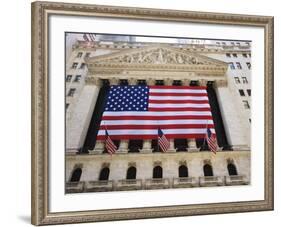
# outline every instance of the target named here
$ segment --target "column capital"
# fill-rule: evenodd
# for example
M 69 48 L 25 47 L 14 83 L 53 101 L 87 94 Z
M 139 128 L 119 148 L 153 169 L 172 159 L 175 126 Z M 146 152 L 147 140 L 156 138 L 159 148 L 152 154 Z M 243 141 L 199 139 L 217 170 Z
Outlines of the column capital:
M 87 76 L 85 79 L 85 83 L 91 85 L 91 84 L 93 85 L 97 85 L 95 86 L 101 87 L 102 85 L 102 80 L 100 78 L 92 76 Z
M 155 79 L 149 78 L 147 79 L 146 80 L 147 85 L 151 86 L 154 85 L 155 85 Z
M 207 83 L 208 81 L 204 79 L 200 79 L 199 82 L 199 86 L 207 86 Z
M 215 80 L 214 86 L 217 88 L 219 87 L 223 87 L 227 86 L 227 80 Z
M 136 85 L 137 83 L 137 79 L 135 78 L 128 78 L 128 84 L 131 85 Z
M 118 85 L 119 83 L 119 79 L 115 77 L 110 78 L 108 79 L 110 83 L 110 85 Z
M 192 80 L 188 79 L 182 79 L 181 82 L 182 80 L 182 85 L 187 86 L 191 85 L 190 84 L 190 81 Z
M 169 78 L 165 78 L 164 80 L 164 84 L 169 86 L 173 84 L 173 80 Z

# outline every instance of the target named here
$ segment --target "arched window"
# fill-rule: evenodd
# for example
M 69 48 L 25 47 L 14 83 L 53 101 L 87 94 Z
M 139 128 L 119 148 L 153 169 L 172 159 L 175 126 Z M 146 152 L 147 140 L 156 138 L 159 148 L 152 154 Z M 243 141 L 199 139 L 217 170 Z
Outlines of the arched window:
M 213 173 L 212 166 L 208 164 L 205 164 L 203 168 L 204 174 L 204 176 L 213 176 Z
M 183 165 L 182 164 L 179 168 L 179 177 L 188 177 L 188 170 L 187 166 Z
M 128 168 L 127 173 L 126 179 L 136 179 L 136 168 L 133 166 L 132 166 Z
M 111 170 L 107 167 L 105 167 L 100 171 L 99 180 L 108 180 L 110 171 Z
M 162 178 L 163 173 L 162 172 L 162 167 L 160 166 L 155 166 L 153 169 L 153 178 Z
M 228 172 L 230 176 L 234 175 L 238 175 L 236 167 L 233 163 L 229 163 L 227 166 Z
M 70 181 L 73 182 L 79 182 L 81 177 L 82 171 L 82 169 L 81 168 L 77 168 L 73 171 Z

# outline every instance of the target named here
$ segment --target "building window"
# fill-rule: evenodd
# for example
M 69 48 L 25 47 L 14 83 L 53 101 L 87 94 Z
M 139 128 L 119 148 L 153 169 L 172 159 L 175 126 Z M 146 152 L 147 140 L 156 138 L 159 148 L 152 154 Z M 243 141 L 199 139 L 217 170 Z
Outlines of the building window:
M 180 80 L 174 80 L 173 82 L 173 86 L 181 86 L 182 85 L 182 81 Z
M 155 86 L 156 85 L 164 85 L 164 80 L 156 80 Z
M 128 168 L 127 172 L 126 179 L 136 179 L 136 168 L 133 166 L 132 166 Z
M 79 63 L 75 62 L 73 63 L 71 68 L 74 69 L 76 69 L 78 65 L 78 64 Z
M 242 77 L 243 84 L 247 84 L 248 82 L 247 78 L 246 77 Z
M 240 84 L 240 80 L 239 77 L 234 77 L 235 81 L 236 84 Z
M 232 163 L 229 163 L 227 166 L 228 171 L 229 175 L 229 176 L 238 175 L 237 172 L 236 166 Z
M 230 53 L 226 53 L 226 57 L 231 57 L 231 54 Z
M 235 68 L 234 64 L 231 62 L 230 61 L 229 65 L 232 70 L 236 69 Z
M 143 140 L 129 140 L 129 144 L 128 147 L 129 151 L 127 152 L 132 153 L 137 153 L 141 150 L 139 149 L 142 149 L 143 144 Z
M 83 54 L 82 52 L 78 52 L 77 57 L 77 58 L 81 58 Z
M 247 89 L 248 96 L 251 96 L 251 89 Z
M 246 109 L 250 109 L 250 105 L 249 105 L 248 101 L 244 100 L 243 99 L 244 108 Z
M 248 54 L 243 53 L 242 56 L 245 58 L 249 57 L 246 55 Z
M 67 75 L 66 78 L 66 82 L 71 82 L 72 76 L 73 75 Z
M 240 96 L 245 96 L 245 94 L 244 90 L 240 89 L 239 88 L 239 92 Z
M 153 178 L 162 178 L 163 177 L 163 173 L 162 168 L 161 166 L 155 166 L 153 169 Z
M 235 45 L 235 43 L 233 42 L 231 42 L 231 45 Z
M 110 169 L 108 167 L 104 167 L 100 172 L 99 178 L 100 182 L 102 180 L 107 181 L 109 178 Z
M 85 54 L 86 59 L 87 58 L 91 56 L 89 55 L 92 53 L 88 52 Z
M 76 168 L 73 172 L 71 176 L 70 182 L 79 182 L 81 177 L 82 171 L 82 169 L 80 168 Z
M 226 42 L 222 42 L 222 45 L 226 45 Z
M 67 110 L 70 104 L 68 103 L 66 103 L 65 108 Z
M 251 117 L 249 120 L 250 124 L 251 122 Z
M 237 58 L 237 54 L 235 53 L 231 54 L 233 55 L 233 57 Z
M 182 164 L 179 168 L 179 177 L 188 177 L 188 170 L 187 166 L 183 165 Z
M 140 85 L 146 85 L 146 80 L 138 80 L 137 84 Z
M 203 168 L 204 176 L 213 176 L 213 170 L 211 165 L 207 164 L 205 164 Z
M 68 96 L 73 97 L 76 90 L 75 88 L 71 88 L 68 93 Z
M 236 65 L 238 69 L 242 69 L 242 67 L 240 63 L 241 62 L 236 62 Z
M 251 54 L 249 54 L 248 55 L 251 59 Z
M 216 42 L 216 45 L 219 46 L 220 44 L 220 42 Z
M 236 45 L 239 46 L 240 46 L 240 42 L 236 42 Z
M 251 63 L 250 62 L 246 62 L 248 69 L 251 69 Z
M 80 82 L 81 78 L 81 75 L 76 75 L 74 81 L 75 82 Z
M 84 69 L 86 65 L 87 64 L 83 63 L 80 65 L 80 69 Z

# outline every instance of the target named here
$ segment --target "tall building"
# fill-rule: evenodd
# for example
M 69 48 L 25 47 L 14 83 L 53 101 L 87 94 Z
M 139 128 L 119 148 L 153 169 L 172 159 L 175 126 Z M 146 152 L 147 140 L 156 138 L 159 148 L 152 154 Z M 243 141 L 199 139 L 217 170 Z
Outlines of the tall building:
M 116 191 L 123 190 L 154 189 L 213 186 L 243 185 L 250 183 L 251 123 L 251 43 L 244 41 L 219 41 L 215 40 L 199 41 L 181 41 L 177 43 L 161 43 L 139 42 L 134 38 L 122 40 L 115 40 L 111 38 L 100 38 L 95 41 L 77 41 L 73 46 L 72 51 L 66 63 L 66 192 Z M 107 95 L 111 85 L 118 85 L 123 86 L 136 84 L 155 85 L 194 86 L 206 86 L 215 128 L 219 150 L 215 155 L 210 151 L 204 139 L 187 138 L 175 138 L 169 140 L 170 146 L 167 152 L 159 152 L 157 140 L 131 140 L 123 139 L 113 141 L 117 147 L 117 152 L 111 156 L 106 150 L 104 141 L 96 139 L 105 107 Z

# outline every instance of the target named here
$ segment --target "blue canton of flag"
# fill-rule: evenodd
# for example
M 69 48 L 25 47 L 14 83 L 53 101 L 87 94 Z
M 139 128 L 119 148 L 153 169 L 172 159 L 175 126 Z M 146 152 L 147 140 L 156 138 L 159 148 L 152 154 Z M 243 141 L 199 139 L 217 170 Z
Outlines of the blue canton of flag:
M 111 86 L 107 100 L 107 105 L 106 103 L 105 111 L 147 111 L 148 109 L 148 105 L 149 87 L 147 86 L 142 85 L 124 86 L 119 86 L 113 85 L 115 86 Z

